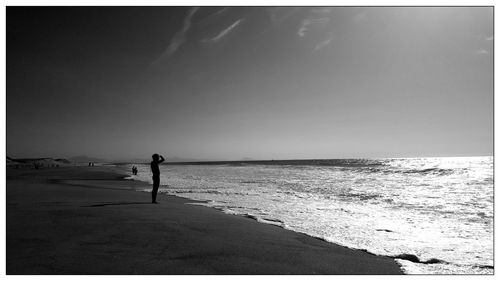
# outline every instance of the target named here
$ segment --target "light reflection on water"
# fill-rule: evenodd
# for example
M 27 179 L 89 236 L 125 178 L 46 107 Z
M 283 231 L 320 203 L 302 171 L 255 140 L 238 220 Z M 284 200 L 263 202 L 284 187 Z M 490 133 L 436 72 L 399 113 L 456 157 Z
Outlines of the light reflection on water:
M 409 273 L 442 273 L 492 274 L 492 269 L 479 266 L 493 266 L 493 157 L 469 157 L 465 158 L 431 158 L 377 159 L 354 161 L 335 160 L 331 166 L 316 165 L 307 161 L 290 165 L 196 165 L 162 166 L 162 186 L 160 191 L 188 198 L 209 201 L 206 205 L 220 209 L 228 213 L 252 216 L 263 222 L 277 224 L 292 230 L 323 238 L 329 241 L 381 255 L 414 254 L 421 260 L 438 259 L 447 263 L 429 264 L 414 263 L 401 260 L 404 269 Z M 139 165 L 139 175 L 135 178 L 151 182 L 148 165 Z

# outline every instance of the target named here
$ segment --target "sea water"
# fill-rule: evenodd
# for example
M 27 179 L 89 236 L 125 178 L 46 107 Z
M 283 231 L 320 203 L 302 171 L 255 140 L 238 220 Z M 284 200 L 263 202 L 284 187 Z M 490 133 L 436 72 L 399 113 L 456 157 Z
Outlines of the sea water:
M 217 208 L 229 214 L 249 216 L 261 222 L 273 224 L 355 249 L 363 249 L 374 254 L 389 256 L 412 255 L 411 258 L 396 258 L 405 272 L 411 274 L 493 274 L 493 157 L 441 157 L 434 158 L 366 159 L 271 161 L 223 163 L 215 165 L 161 165 L 161 192 L 203 201 L 202 205 Z M 139 173 L 133 179 L 152 182 L 149 165 L 138 165 Z

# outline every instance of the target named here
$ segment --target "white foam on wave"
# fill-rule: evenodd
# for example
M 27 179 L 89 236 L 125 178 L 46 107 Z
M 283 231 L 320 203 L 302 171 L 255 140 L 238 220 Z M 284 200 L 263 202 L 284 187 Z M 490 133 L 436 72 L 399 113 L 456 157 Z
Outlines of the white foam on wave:
M 433 159 L 405 159 L 387 160 L 388 165 L 364 168 L 361 164 L 351 169 L 347 166 L 338 167 L 304 166 L 259 166 L 255 165 L 239 166 L 162 166 L 162 175 L 160 191 L 178 196 L 207 202 L 200 205 L 216 208 L 226 213 L 251 217 L 263 223 L 268 223 L 313 236 L 354 249 L 364 249 L 374 254 L 392 256 L 403 254 L 415 255 L 421 260 L 440 259 L 450 263 L 424 264 L 401 260 L 400 262 L 407 273 L 446 274 L 491 274 L 493 257 L 493 190 L 492 159 Z M 151 182 L 147 164 L 139 167 L 138 179 Z

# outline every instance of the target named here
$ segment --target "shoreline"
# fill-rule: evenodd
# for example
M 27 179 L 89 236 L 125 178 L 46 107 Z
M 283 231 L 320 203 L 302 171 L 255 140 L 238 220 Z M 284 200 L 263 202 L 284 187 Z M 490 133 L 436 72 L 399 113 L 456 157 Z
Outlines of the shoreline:
M 122 179 L 129 174 L 119 167 L 106 166 L 102 167 L 77 167 L 37 170 L 7 171 L 7 274 L 354 274 L 403 274 L 399 264 L 393 258 L 378 256 L 365 251 L 347 248 L 321 239 L 242 216 L 229 215 L 217 209 L 190 203 L 202 202 L 171 195 L 159 194 L 160 205 L 150 204 L 150 193 L 135 191 L 137 187 L 150 185 L 139 181 Z
M 354 248 L 339 244 L 339 243 L 329 241 L 325 238 L 316 236 L 303 232 L 296 231 L 292 229 L 287 228 L 273 220 L 268 221 L 264 220 L 260 220 L 259 217 L 247 214 L 235 214 L 225 213 L 222 209 L 213 207 L 211 207 L 204 204 L 209 202 L 207 201 L 198 200 L 171 194 L 161 193 L 159 191 L 158 196 L 172 196 L 184 199 L 191 201 L 190 204 L 195 204 L 199 206 L 205 207 L 217 210 L 226 215 L 236 216 L 241 217 L 255 221 L 259 223 L 265 224 L 281 228 L 285 230 L 290 231 L 297 233 L 328 243 L 351 250 L 365 252 L 372 255 L 379 257 L 385 257 L 387 258 L 404 260 L 422 264 L 432 264 L 441 263 L 444 261 L 437 259 L 433 258 L 426 260 L 421 260 L 416 256 L 412 254 L 401 254 L 392 256 L 388 255 L 379 255 L 371 252 L 365 249 Z M 135 182 L 139 182 L 149 186 L 152 184 L 147 182 L 131 178 L 124 178 L 124 180 Z M 407 274 L 402 270 L 403 265 L 399 263 L 398 264 L 403 274 Z M 489 268 L 493 269 L 493 266 L 479 266 L 477 267 Z M 278 220 L 277 222 L 282 222 Z M 126 176 L 130 177 L 130 175 Z

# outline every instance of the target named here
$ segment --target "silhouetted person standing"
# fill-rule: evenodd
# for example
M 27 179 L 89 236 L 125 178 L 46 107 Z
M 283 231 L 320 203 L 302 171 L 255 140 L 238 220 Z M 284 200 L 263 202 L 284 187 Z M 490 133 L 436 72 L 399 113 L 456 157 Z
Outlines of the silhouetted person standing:
M 154 154 L 152 156 L 153 161 L 151 163 L 151 170 L 153 174 L 153 182 L 152 199 L 152 203 L 157 203 L 156 200 L 158 190 L 160 182 L 160 175 L 159 164 L 163 162 L 165 160 L 162 155 Z

